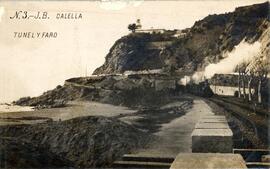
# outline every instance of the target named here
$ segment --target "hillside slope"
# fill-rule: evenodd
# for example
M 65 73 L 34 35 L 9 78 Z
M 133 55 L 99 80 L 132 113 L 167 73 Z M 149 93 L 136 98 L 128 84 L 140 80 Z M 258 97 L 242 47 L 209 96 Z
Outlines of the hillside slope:
M 159 69 L 167 66 L 171 64 L 178 69 L 189 70 L 195 71 L 196 70 L 201 69 L 210 63 L 215 63 L 222 59 L 222 54 L 227 51 L 230 51 L 244 39 L 248 42 L 252 43 L 258 40 L 269 25 L 269 2 L 265 2 L 265 3 L 236 8 L 234 12 L 218 15 L 210 15 L 201 20 L 196 22 L 187 33 L 185 37 L 177 38 L 169 37 L 171 30 L 161 34 L 132 33 L 116 41 L 107 55 L 105 63 L 100 67 L 95 70 L 93 74 L 103 74 L 122 73 L 127 70 Z M 147 44 L 154 42 L 169 41 L 173 42 L 165 48 L 155 49 L 151 49 L 147 48 Z

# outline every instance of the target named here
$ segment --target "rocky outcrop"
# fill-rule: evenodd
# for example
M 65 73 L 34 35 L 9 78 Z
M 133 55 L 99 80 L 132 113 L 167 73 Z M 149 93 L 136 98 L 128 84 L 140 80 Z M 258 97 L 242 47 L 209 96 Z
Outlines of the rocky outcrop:
M 187 31 L 186 35 L 180 38 L 172 38 L 170 30 L 162 34 L 151 34 L 133 33 L 118 40 L 115 43 L 106 57 L 105 63 L 94 71 L 94 74 L 106 74 L 123 73 L 124 71 L 131 70 L 156 69 L 172 65 L 178 69 L 183 70 L 189 70 L 194 71 L 203 68 L 210 63 L 215 63 L 222 59 L 222 54 L 227 51 L 230 51 L 244 39 L 250 43 L 257 41 L 261 36 L 263 32 L 267 29 L 269 21 L 269 2 L 249 6 L 236 8 L 234 12 L 218 15 L 210 15 L 203 19 L 197 22 Z M 168 41 L 168 40 L 173 42 L 164 49 L 148 50 L 146 45 L 150 42 L 161 41 Z
M 35 97 L 25 97 L 21 98 L 18 100 L 13 102 L 13 104 L 23 106 L 31 106 L 36 108 L 37 109 L 48 108 L 52 108 L 63 107 L 66 105 L 67 101 L 70 101 L 75 99 L 80 98 L 80 97 L 84 91 L 84 90 L 79 87 L 72 87 L 67 85 L 65 86 L 60 86 L 60 85 L 55 88 L 55 89 L 44 92 L 41 96 Z
M 135 74 L 137 75 L 122 76 L 118 75 L 102 76 L 96 76 L 86 77 L 67 79 L 64 86 L 59 86 L 52 90 L 46 92 L 40 96 L 31 98 L 32 97 L 25 97 L 13 102 L 14 104 L 24 106 L 33 106 L 38 109 L 47 108 L 63 107 L 69 101 L 80 99 L 82 100 L 93 101 L 117 105 L 122 105 L 134 107 L 149 106 L 162 103 L 166 103 L 166 97 L 171 94 L 167 91 L 163 91 L 163 88 L 167 83 L 158 86 L 157 81 L 173 83 L 175 85 L 175 79 L 166 81 L 167 80 L 156 80 L 158 79 L 171 78 L 166 76 L 158 74 L 145 74 Z M 159 91 L 156 90 L 160 87 Z
M 12 140 L 0 139 L 0 143 L 5 143 L 0 145 L 0 154 L 4 151 L 8 151 L 7 155 L 8 159 L 4 157 L 4 161 L 8 162 L 8 166 L 21 167 L 19 168 L 36 167 L 49 167 L 53 168 L 66 166 L 78 168 L 80 167 L 84 168 L 108 166 L 116 159 L 136 148 L 143 147 L 150 137 L 147 133 L 141 131 L 127 124 L 113 118 L 99 117 L 82 117 L 60 122 L 51 122 L 34 125 L 4 126 L 0 126 L 0 133 L 1 137 L 6 137 L 13 138 Z M 66 162 L 62 160 L 66 158 Z M 26 145 L 25 140 L 28 142 Z M 10 163 L 14 160 L 13 164 Z
M 72 167 L 73 163 L 68 160 L 53 153 L 44 148 L 39 147 L 32 143 L 28 141 L 9 137 L 0 137 L 0 168 L 63 168 Z
M 93 74 L 100 74 L 121 73 L 127 70 L 135 70 L 154 69 L 162 67 L 163 61 L 159 59 L 160 50 L 156 49 L 148 48 L 148 44 L 154 41 L 168 41 L 173 39 L 169 36 L 158 34 L 151 35 L 146 33 L 133 33 L 118 40 L 117 40 L 110 50 L 106 57 L 105 63 L 100 67 L 95 70 Z

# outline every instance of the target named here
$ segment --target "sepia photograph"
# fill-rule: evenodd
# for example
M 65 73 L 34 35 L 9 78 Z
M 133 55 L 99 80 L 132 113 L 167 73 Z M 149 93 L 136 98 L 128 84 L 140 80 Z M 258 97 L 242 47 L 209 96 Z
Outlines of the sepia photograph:
M 96 0 L 0 0 L 0 169 L 138 169 L 266 169 L 270 168 L 269 128 L 270 102 L 270 4 L 268 0 Z

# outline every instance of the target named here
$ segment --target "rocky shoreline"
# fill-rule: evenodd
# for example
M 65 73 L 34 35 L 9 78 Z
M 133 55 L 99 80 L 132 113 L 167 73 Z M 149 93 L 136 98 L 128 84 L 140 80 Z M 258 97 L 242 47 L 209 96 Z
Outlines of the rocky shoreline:
M 4 154 L 4 168 L 29 167 L 36 167 L 40 168 L 53 167 L 81 167 L 85 168 L 94 167 L 109 167 L 113 161 L 136 148 L 145 146 L 150 138 L 149 133 L 144 132 L 118 120 L 111 118 L 93 116 L 88 117 L 81 117 L 65 121 L 53 122 L 54 121 L 32 125 L 20 125 L 0 126 L 0 139 L 2 143 L 0 147 L 0 154 Z M 13 163 L 15 157 L 12 153 L 17 153 L 22 152 L 22 154 L 18 154 L 18 161 Z M 13 146 L 16 151 L 14 152 L 10 150 Z M 24 149 L 29 149 L 29 153 Z M 42 159 L 38 158 L 39 156 L 42 156 Z M 33 161 L 34 161 L 28 163 L 25 161 Z M 47 162 L 47 166 L 43 163 Z

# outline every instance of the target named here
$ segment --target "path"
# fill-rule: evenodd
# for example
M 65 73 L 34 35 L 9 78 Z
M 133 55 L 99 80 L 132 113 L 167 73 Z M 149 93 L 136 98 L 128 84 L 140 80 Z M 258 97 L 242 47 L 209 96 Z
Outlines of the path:
M 184 115 L 178 118 L 177 118 L 166 124 L 163 124 L 159 132 L 153 133 L 158 136 L 159 136 L 160 140 L 156 140 L 149 146 L 150 147 L 145 149 L 139 150 L 135 154 L 144 155 L 167 156 L 175 157 L 179 152 L 191 152 L 191 144 L 192 146 L 191 134 L 198 120 L 203 116 L 208 114 L 212 112 L 212 109 L 208 106 L 206 102 L 201 99 L 197 98 L 193 101 L 193 107 Z

